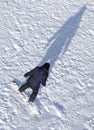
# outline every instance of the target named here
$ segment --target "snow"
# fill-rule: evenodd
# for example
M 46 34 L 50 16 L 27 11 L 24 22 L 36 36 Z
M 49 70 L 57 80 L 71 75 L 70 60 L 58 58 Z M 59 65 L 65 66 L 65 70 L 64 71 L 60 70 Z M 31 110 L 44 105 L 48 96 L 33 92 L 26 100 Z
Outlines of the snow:
M 94 130 L 94 65 L 94 2 L 91 0 L 81 0 L 77 1 L 71 0 L 10 0 L 0 0 L 0 65 L 0 125 L 0 130 Z M 40 115 L 36 115 L 33 109 L 36 109 L 33 107 L 29 108 L 22 98 L 23 102 L 19 98 L 18 94 L 14 91 L 11 81 L 16 78 L 22 82 L 26 80 L 23 75 L 28 71 L 32 69 L 38 65 L 41 65 L 46 62 L 50 62 L 51 66 L 49 78 L 48 78 L 46 87 L 41 86 L 39 93 L 35 101 L 35 105 L 41 113 Z

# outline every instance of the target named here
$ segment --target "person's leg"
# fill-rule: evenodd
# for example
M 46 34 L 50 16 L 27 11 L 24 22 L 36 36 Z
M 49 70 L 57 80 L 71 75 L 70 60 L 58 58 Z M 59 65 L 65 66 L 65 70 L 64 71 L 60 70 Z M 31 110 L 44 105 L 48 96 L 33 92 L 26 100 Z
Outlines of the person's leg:
M 30 96 L 29 101 L 32 101 L 32 103 L 35 99 L 38 93 L 38 90 L 33 90 L 32 94 Z
M 24 84 L 20 87 L 18 91 L 22 92 L 26 90 L 24 89 L 27 89 L 29 87 L 27 83 Z

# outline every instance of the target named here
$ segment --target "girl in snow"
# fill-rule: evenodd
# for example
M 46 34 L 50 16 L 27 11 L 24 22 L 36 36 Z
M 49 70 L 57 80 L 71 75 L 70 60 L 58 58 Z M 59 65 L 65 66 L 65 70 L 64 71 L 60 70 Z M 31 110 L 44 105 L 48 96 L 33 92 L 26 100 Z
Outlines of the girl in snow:
M 31 95 L 30 96 L 29 101 L 32 101 L 32 103 L 35 99 L 38 93 L 39 87 L 40 89 L 40 84 L 43 84 L 41 85 L 46 86 L 46 82 L 48 77 L 50 65 L 49 63 L 45 63 L 45 64 L 39 67 L 39 66 L 36 67 L 32 70 L 28 72 L 23 76 L 28 77 L 27 82 L 20 87 L 19 90 L 21 92 L 22 92 L 26 89 L 30 87 L 33 91 Z

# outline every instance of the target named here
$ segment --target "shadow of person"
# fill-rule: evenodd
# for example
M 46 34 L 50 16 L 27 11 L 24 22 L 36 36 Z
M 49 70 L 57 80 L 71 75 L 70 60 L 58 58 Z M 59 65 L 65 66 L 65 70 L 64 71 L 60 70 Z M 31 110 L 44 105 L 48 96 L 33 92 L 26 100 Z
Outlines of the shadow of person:
M 74 15 L 75 16 L 70 17 L 62 27 L 55 33 L 53 37 L 51 37 L 51 38 L 48 42 L 46 46 L 48 46 L 48 50 L 47 50 L 46 54 L 40 63 L 40 65 L 46 63 L 44 62 L 49 62 L 51 66 L 51 70 L 52 69 L 57 59 L 61 52 L 63 55 L 64 55 L 68 48 L 70 43 L 71 43 L 71 41 L 77 30 L 79 26 L 79 24 L 84 13 L 86 9 L 86 6 L 83 6 L 79 11 L 79 12 Z

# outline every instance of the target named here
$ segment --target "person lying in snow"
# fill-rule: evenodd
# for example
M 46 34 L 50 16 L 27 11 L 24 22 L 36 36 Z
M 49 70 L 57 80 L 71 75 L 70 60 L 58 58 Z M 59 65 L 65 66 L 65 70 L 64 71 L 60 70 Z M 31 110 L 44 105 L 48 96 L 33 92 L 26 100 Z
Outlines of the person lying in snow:
M 32 103 L 35 99 L 38 93 L 39 87 L 40 89 L 40 84 L 43 84 L 41 85 L 46 86 L 46 82 L 48 77 L 50 65 L 49 63 L 45 63 L 45 64 L 39 67 L 40 66 L 35 67 L 34 69 L 29 72 L 27 72 L 24 76 L 24 77 L 28 77 L 27 82 L 20 87 L 19 90 L 21 92 L 26 91 L 24 90 L 30 87 L 33 91 L 31 95 L 30 96 L 29 101 L 32 101 Z

